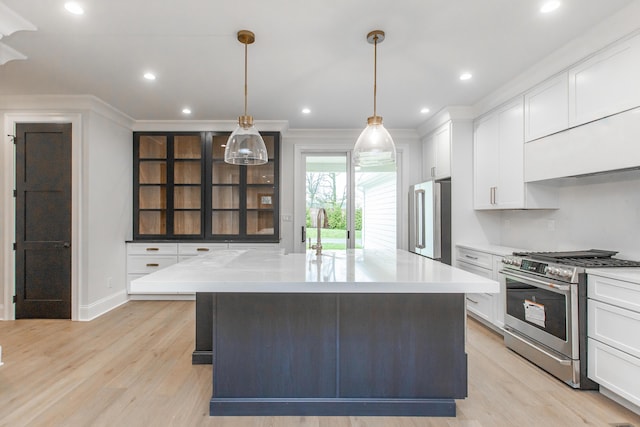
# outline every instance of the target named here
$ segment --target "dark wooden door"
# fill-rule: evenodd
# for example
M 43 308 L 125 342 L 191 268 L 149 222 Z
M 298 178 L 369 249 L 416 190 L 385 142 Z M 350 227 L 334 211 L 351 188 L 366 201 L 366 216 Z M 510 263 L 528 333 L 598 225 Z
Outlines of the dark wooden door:
M 16 301 L 15 318 L 48 318 L 71 319 L 71 124 L 28 124 L 17 124 L 16 147 Z

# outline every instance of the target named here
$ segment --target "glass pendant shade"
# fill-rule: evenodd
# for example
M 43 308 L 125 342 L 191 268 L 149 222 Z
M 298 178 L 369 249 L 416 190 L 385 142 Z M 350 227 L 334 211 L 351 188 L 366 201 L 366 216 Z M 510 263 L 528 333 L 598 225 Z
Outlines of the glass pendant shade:
M 396 163 L 396 152 L 395 145 L 391 136 L 382 124 L 382 117 L 376 114 L 377 76 L 377 44 L 383 42 L 386 34 L 380 30 L 374 30 L 367 34 L 367 41 L 374 45 L 374 67 L 373 116 L 369 117 L 367 121 L 367 126 L 360 135 L 356 142 L 353 152 L 353 162 L 356 167 L 367 168 L 390 165 Z
M 239 125 L 230 136 L 226 144 L 224 158 L 226 163 L 241 165 L 258 165 L 268 163 L 268 153 L 263 139 L 254 125 L 250 116 L 241 116 L 239 120 Z
M 396 160 L 396 152 L 394 143 L 391 136 L 382 123 L 382 118 L 378 116 L 369 117 L 367 126 L 362 132 L 356 142 L 353 153 L 353 161 L 355 166 L 359 166 L 364 168 L 369 167 L 395 164 Z
M 255 34 L 247 30 L 240 30 L 237 35 L 239 41 L 244 45 L 245 49 L 244 88 L 244 115 L 239 117 L 237 128 L 233 131 L 228 140 L 225 148 L 224 159 L 226 163 L 238 165 L 259 165 L 268 163 L 268 153 L 263 139 L 256 128 L 253 123 L 253 117 L 247 114 L 247 96 L 248 92 L 247 85 L 247 46 L 255 41 Z

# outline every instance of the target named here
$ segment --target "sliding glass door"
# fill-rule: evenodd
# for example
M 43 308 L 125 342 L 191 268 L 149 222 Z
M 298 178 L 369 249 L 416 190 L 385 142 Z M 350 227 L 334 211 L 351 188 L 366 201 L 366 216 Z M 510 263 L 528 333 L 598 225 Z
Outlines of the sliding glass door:
M 365 172 L 353 169 L 349 151 L 321 152 L 302 152 L 301 160 L 304 166 L 298 179 L 304 180 L 304 189 L 299 185 L 300 197 L 304 197 L 304 223 L 301 218 L 302 212 L 295 212 L 301 225 L 302 240 L 307 250 L 318 243 L 319 234 L 323 250 L 342 250 L 350 248 L 396 248 L 396 208 L 397 204 L 396 187 L 396 171 L 394 167 Z

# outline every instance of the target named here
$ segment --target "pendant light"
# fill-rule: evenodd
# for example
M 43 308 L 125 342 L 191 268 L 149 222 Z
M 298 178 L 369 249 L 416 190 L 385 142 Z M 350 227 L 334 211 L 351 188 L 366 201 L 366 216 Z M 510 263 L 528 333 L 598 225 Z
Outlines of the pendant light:
M 268 153 L 263 139 L 254 125 L 252 116 L 247 115 L 247 46 L 255 42 L 255 34 L 247 30 L 242 30 L 237 33 L 238 41 L 245 45 L 245 66 L 244 71 L 245 75 L 244 86 L 244 115 L 238 118 L 238 126 L 229 137 L 225 148 L 224 161 L 227 163 L 239 165 L 258 165 L 268 163 Z
M 382 42 L 385 37 L 385 33 L 380 30 L 374 30 L 367 34 L 367 41 L 374 45 L 374 109 L 373 116 L 369 117 L 367 121 L 367 126 L 360 135 L 355 144 L 353 155 L 354 166 L 367 167 L 395 164 L 396 158 L 396 153 L 395 146 L 390 134 L 384 127 L 382 123 L 382 117 L 377 115 L 376 107 L 377 77 L 377 44 Z

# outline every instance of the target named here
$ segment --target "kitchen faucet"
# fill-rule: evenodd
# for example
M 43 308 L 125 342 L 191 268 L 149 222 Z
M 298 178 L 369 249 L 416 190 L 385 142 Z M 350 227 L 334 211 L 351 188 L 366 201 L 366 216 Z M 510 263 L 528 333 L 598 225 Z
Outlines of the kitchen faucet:
M 317 234 L 317 243 L 310 248 L 317 250 L 316 251 L 316 255 L 321 255 L 322 253 L 321 232 L 321 228 L 328 228 L 328 217 L 325 208 L 319 208 L 317 214 L 316 222 Z

